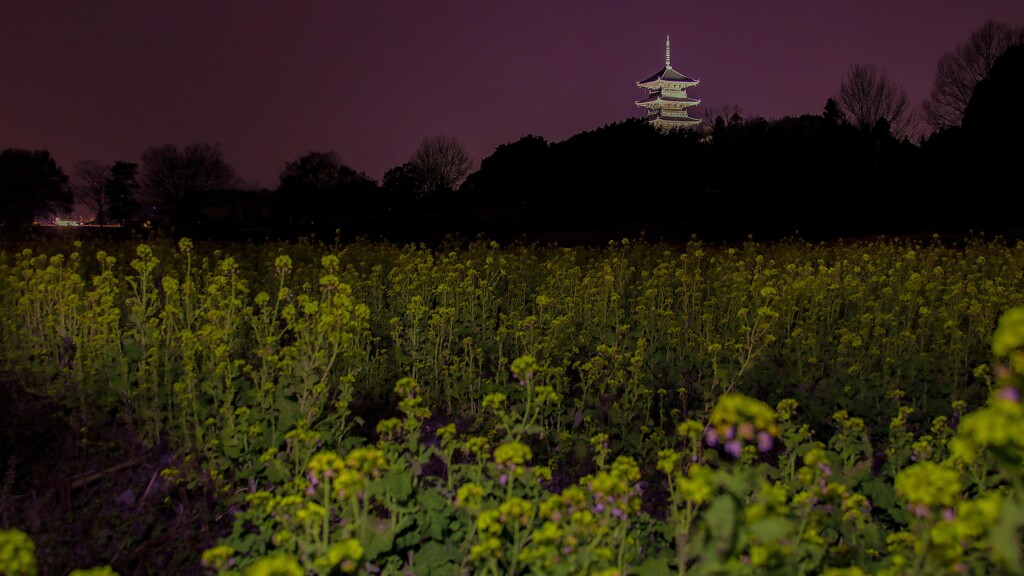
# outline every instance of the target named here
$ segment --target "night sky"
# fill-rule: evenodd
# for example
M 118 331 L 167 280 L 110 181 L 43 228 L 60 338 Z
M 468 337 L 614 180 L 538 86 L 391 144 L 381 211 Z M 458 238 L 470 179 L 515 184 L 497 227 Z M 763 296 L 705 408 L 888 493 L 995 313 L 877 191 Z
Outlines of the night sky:
M 1020 0 L 844 0 L 663 2 L 585 1 L 315 1 L 11 0 L 0 7 L 0 148 L 48 149 L 67 174 L 79 160 L 136 161 L 149 145 L 215 142 L 246 185 L 274 187 L 285 163 L 309 151 L 335 150 L 346 164 L 379 180 L 387 169 L 406 162 L 424 136 L 453 135 L 463 142 L 477 164 L 499 145 L 533 133 L 553 142 L 643 113 L 634 103 L 644 95 L 634 84 L 662 68 L 665 36 L 671 35 L 673 68 L 702 82 L 688 93 L 708 105 L 738 105 L 745 116 L 779 117 L 819 113 L 852 63 L 874 63 L 905 88 L 915 106 L 928 97 L 938 60 L 988 19 L 1024 25 L 1024 3 Z M 703 106 L 690 110 L 701 117 Z

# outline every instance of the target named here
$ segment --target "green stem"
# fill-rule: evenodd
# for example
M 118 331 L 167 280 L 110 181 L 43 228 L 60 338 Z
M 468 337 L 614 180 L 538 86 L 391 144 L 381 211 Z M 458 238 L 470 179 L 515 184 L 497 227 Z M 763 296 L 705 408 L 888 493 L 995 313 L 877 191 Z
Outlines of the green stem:
M 324 498 L 324 514 L 321 529 L 321 543 L 320 556 L 326 556 L 329 547 L 330 533 L 331 499 L 331 493 L 332 489 L 330 479 L 325 477 L 324 482 L 325 497 Z

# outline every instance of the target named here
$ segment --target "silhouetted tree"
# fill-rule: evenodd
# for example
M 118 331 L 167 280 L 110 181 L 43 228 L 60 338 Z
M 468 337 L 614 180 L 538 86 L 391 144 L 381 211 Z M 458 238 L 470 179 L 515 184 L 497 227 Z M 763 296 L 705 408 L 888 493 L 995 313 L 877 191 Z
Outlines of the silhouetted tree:
M 472 169 L 473 161 L 460 141 L 452 136 L 434 136 L 423 140 L 412 157 L 411 161 L 423 175 L 426 191 L 432 193 L 455 190 L 463 181 Z
M 987 77 L 978 83 L 963 116 L 963 144 L 966 148 L 962 157 L 968 160 L 974 178 L 969 182 L 972 186 L 972 201 L 981 205 L 984 212 L 979 219 L 997 229 L 1013 226 L 1024 230 L 1018 210 L 1007 210 L 1019 193 L 1021 185 L 1020 162 L 1024 155 L 1024 119 L 1013 111 L 1024 96 L 1024 45 L 1016 45 L 1008 48 L 993 64 Z
M 906 207 L 910 202 L 906 193 L 921 188 L 905 184 L 904 167 L 917 163 L 915 146 L 907 142 L 905 147 L 890 136 L 884 120 L 862 130 L 842 121 L 837 105 L 826 102 L 822 113 L 770 120 L 752 119 L 717 132 L 703 160 L 698 155 L 692 163 L 706 179 L 705 190 L 690 196 L 692 205 L 702 201 L 701 217 L 688 226 L 705 237 L 736 239 L 751 234 L 760 239 L 798 234 L 807 238 L 833 238 L 849 235 L 882 233 L 896 226 L 907 227 Z M 686 179 L 692 178 L 693 171 L 685 170 Z
M 973 32 L 966 42 L 958 44 L 954 50 L 943 54 L 939 61 L 933 87 L 929 98 L 922 105 L 924 119 L 936 130 L 960 125 L 976 85 L 985 78 L 997 58 L 1011 45 L 1024 43 L 1024 26 L 1014 26 L 989 20 Z
M 335 151 L 326 152 L 310 152 L 293 161 L 287 162 L 280 176 L 280 187 L 285 188 L 291 188 L 307 190 L 326 189 L 334 188 L 355 176 L 356 172 L 342 163 Z
M 933 133 L 922 145 L 926 165 L 922 171 L 921 185 L 934 191 L 934 200 L 925 207 L 933 213 L 937 226 L 944 231 L 961 233 L 970 230 L 1002 234 L 1021 231 L 1019 215 L 1007 205 L 1017 196 L 1020 185 L 1019 163 L 1024 154 L 1024 142 L 1021 138 L 1024 122 L 1015 109 L 1024 93 L 1024 44 L 1008 47 L 992 65 L 987 76 L 977 83 L 964 113 L 961 125 L 943 128 Z M 937 200 L 944 195 L 946 201 Z
M 386 211 L 402 211 L 403 207 L 410 207 L 415 200 L 421 198 L 426 192 L 425 178 L 418 165 L 412 162 L 407 162 L 401 165 L 391 168 L 384 174 L 381 183 L 382 193 L 386 203 Z
M 686 195 L 679 187 L 683 182 L 677 177 L 673 183 L 665 182 L 678 175 L 684 161 L 700 161 L 685 149 L 697 141 L 697 135 L 691 130 L 678 130 L 662 133 L 643 119 L 635 118 L 575 135 L 564 141 L 551 145 L 549 192 L 538 198 L 531 218 L 546 217 L 550 227 L 602 229 L 620 237 L 641 212 L 663 214 L 672 210 L 667 206 L 676 203 Z
M 68 184 L 69 178 L 58 166 L 47 150 L 28 150 L 11 148 L 0 151 L 0 226 L 10 229 L 22 229 L 28 227 L 35 216 L 51 215 L 55 212 L 69 213 L 73 207 L 74 196 Z
M 1014 114 L 1015 107 L 1024 95 L 1024 44 L 1010 47 L 994 62 L 987 76 L 978 83 L 964 114 L 963 128 L 969 135 L 987 139 L 990 145 L 1004 146 L 1013 143 L 1020 147 L 1024 122 L 1020 114 Z
M 577 134 L 562 142 L 550 144 L 540 137 L 531 135 L 501 146 L 481 161 L 480 169 L 469 176 L 459 190 L 460 204 L 468 209 L 480 230 L 506 238 L 523 236 L 571 242 L 634 236 L 643 231 L 659 237 L 690 235 L 692 223 L 710 220 L 704 187 L 705 145 L 697 132 L 690 129 L 661 133 L 642 118 L 633 118 Z
M 376 182 L 365 174 L 354 170 L 343 163 L 335 151 L 323 152 L 310 152 L 293 161 L 287 163 L 280 176 L 280 183 L 275 195 L 274 210 L 278 225 L 294 233 L 306 233 L 316 231 L 328 233 L 342 226 L 348 227 L 368 217 L 368 210 L 377 197 Z
M 529 205 L 548 196 L 551 183 L 551 152 L 548 142 L 543 138 L 532 134 L 523 137 L 514 142 L 499 145 L 492 154 L 481 161 L 480 169 L 469 176 L 463 186 L 465 192 L 464 196 L 470 197 L 474 205 L 507 210 Z
M 887 77 L 884 72 L 873 65 L 854 64 L 850 68 L 845 78 L 840 85 L 837 103 L 848 119 L 857 127 L 869 130 L 873 128 L 880 118 L 884 118 L 889 122 L 893 136 L 899 139 L 910 136 L 916 120 L 905 89 Z
M 137 197 L 140 187 L 137 179 L 138 165 L 134 163 L 116 161 L 109 171 L 109 175 L 104 187 L 104 193 L 108 203 L 109 221 L 124 225 L 133 219 L 142 209 Z
M 76 199 L 93 212 L 96 224 L 106 224 L 109 217 L 109 203 L 106 192 L 106 185 L 110 176 L 110 167 L 91 160 L 85 160 L 76 164 L 73 171 L 74 177 L 72 187 Z
M 219 146 L 200 143 L 186 146 L 180 149 L 170 144 L 148 148 L 142 155 L 142 190 L 157 204 L 158 210 L 155 219 L 160 222 L 168 222 L 182 229 L 190 228 L 203 219 L 202 212 L 206 198 L 210 193 L 230 189 L 238 184 L 233 168 L 225 161 Z
M 827 123 L 834 125 L 845 123 L 846 119 L 845 115 L 839 107 L 836 101 L 832 98 L 828 98 L 823 111 L 823 117 Z

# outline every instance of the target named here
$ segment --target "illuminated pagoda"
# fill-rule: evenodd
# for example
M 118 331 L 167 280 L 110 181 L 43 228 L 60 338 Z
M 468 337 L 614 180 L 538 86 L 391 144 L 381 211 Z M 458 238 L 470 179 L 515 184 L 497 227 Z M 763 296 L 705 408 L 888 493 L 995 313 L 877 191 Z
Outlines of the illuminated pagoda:
M 664 68 L 649 78 L 641 82 L 637 82 L 637 86 L 648 91 L 648 97 L 635 103 L 647 110 L 647 120 L 660 130 L 666 131 L 682 127 L 691 127 L 699 123 L 700 119 L 689 116 L 688 108 L 700 104 L 700 100 L 687 97 L 686 89 L 699 84 L 699 80 L 692 79 L 674 70 L 670 63 L 670 40 L 666 36 L 666 56 Z

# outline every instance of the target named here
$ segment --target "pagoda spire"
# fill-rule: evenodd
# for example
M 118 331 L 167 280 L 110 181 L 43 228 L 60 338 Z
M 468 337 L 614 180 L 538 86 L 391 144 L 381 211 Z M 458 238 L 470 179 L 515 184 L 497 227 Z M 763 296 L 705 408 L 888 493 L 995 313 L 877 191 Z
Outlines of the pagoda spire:
M 671 68 L 670 61 L 670 39 L 668 35 L 666 37 L 666 55 L 665 68 Z

